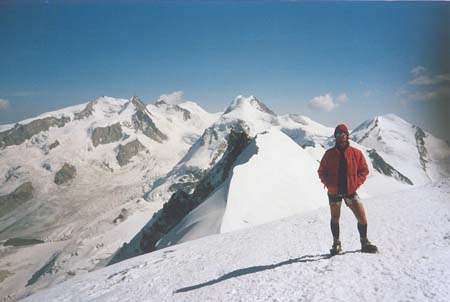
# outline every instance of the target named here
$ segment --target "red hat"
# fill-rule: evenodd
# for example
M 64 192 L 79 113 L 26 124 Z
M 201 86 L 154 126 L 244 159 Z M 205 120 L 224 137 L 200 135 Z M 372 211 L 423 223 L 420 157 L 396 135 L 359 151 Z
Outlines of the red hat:
M 342 132 L 346 133 L 347 136 L 349 136 L 349 132 L 347 126 L 344 124 L 340 124 L 335 128 L 334 135 L 335 137 L 337 132 Z

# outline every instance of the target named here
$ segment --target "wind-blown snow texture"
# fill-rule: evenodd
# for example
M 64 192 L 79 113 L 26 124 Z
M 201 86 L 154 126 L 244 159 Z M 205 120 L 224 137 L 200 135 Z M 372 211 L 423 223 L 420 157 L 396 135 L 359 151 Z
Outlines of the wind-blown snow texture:
M 450 220 L 450 184 L 449 179 L 436 183 L 402 192 L 364 200 L 369 220 L 369 236 L 380 248 L 381 254 L 365 254 L 358 252 L 359 246 L 355 220 L 348 209 L 344 209 L 341 223 L 344 254 L 330 258 L 326 253 L 331 242 L 328 209 L 323 208 L 298 216 L 293 216 L 274 222 L 233 232 L 208 237 L 156 251 L 70 280 L 45 291 L 38 292 L 23 301 L 122 301 L 288 301 L 448 301 L 450 293 L 450 231 L 448 227 Z

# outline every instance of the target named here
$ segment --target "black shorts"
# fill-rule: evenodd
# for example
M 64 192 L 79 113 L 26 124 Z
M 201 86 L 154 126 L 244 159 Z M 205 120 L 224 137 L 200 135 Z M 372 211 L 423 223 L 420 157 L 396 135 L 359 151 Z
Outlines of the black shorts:
M 328 191 L 328 195 L 329 203 L 335 203 L 342 202 L 342 200 L 343 198 L 347 206 L 351 205 L 353 203 L 357 202 L 361 202 L 361 200 L 356 192 L 353 193 L 349 195 L 337 194 L 333 194 L 329 192 Z

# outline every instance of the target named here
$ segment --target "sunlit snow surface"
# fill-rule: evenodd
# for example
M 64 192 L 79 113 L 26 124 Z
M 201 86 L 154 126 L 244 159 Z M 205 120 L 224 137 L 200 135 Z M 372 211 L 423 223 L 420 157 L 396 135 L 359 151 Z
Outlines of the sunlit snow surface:
M 208 237 L 163 249 L 78 277 L 47 290 L 36 293 L 24 301 L 240 301 L 448 301 L 450 293 L 450 231 L 448 227 L 450 220 L 450 179 L 399 193 L 384 195 L 364 200 L 369 222 L 369 237 L 380 249 L 380 254 L 364 254 L 360 253 L 355 219 L 344 205 L 341 221 L 341 236 L 344 254 L 329 258 L 327 252 L 331 244 L 328 208 L 323 208 L 251 228 Z

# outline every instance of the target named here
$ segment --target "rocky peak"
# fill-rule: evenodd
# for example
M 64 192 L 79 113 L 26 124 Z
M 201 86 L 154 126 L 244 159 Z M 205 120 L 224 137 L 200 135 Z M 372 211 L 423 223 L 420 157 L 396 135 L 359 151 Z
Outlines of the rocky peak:
M 155 102 L 155 106 L 159 107 L 164 105 L 168 105 L 167 104 L 163 99 L 159 99 L 159 100 Z
M 151 117 L 152 115 L 147 109 L 145 104 L 141 101 L 139 97 L 133 96 L 128 104 L 132 104 L 135 106 L 136 110 L 132 117 L 132 121 L 134 129 L 141 130 L 143 134 L 151 138 L 156 141 L 161 143 L 162 141 L 167 139 L 167 136 L 158 129 L 155 124 Z
M 185 120 L 187 120 L 191 118 L 191 112 L 188 110 L 184 108 L 183 108 L 177 104 L 172 104 L 168 103 L 164 100 L 163 99 L 159 99 L 155 104 L 156 107 L 165 109 L 167 113 L 168 112 L 182 112 L 184 121 Z
M 260 101 L 254 96 L 245 97 L 239 94 L 226 110 L 223 114 L 227 114 L 235 110 L 250 110 L 252 109 L 272 115 L 276 115 L 273 111 Z
M 151 115 L 151 113 L 147 110 L 146 105 L 142 102 L 138 96 L 133 96 L 130 101 L 130 103 L 134 105 L 138 111 L 146 112 L 147 114 Z
M 89 101 L 85 108 L 81 111 L 74 114 L 74 119 L 76 120 L 80 120 L 88 117 L 92 115 L 95 110 L 95 106 L 98 102 L 99 98 L 97 98 L 97 99 Z

